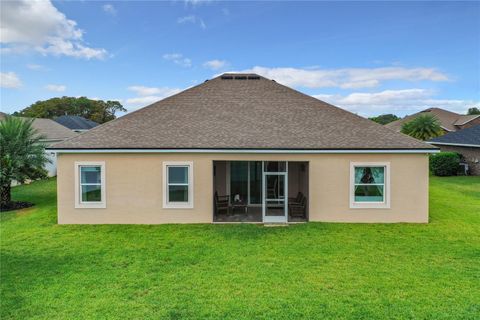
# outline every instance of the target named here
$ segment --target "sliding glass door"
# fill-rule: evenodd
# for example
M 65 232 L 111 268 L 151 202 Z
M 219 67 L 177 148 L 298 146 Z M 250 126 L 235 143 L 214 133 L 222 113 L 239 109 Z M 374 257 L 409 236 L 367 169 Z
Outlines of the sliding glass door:
M 248 203 L 248 192 L 249 186 L 248 179 L 249 181 L 248 170 L 248 162 L 242 161 L 231 161 L 230 164 L 230 203 L 238 202 L 246 204 Z
M 239 202 L 251 205 L 260 205 L 262 202 L 262 161 L 230 161 L 230 198 L 231 203 L 235 202 Z
M 249 161 L 249 176 L 250 178 L 249 183 L 250 189 L 249 187 L 249 191 L 250 199 L 249 204 L 258 205 L 262 204 L 262 161 Z
M 262 216 L 264 222 L 277 223 L 287 222 L 288 204 L 288 173 L 287 162 L 283 161 L 229 161 L 229 185 L 230 203 L 240 203 L 251 206 L 262 206 Z

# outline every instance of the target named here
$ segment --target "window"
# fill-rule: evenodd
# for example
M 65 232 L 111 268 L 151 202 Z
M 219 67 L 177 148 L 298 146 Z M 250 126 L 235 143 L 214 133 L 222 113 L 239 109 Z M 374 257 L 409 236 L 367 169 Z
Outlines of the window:
M 351 163 L 350 178 L 350 208 L 389 208 L 389 194 L 390 188 L 389 167 L 390 167 L 389 163 Z
M 164 162 L 163 169 L 164 188 L 163 197 L 163 208 L 193 208 L 193 162 Z
M 105 162 L 75 162 L 75 208 L 106 208 L 105 183 Z

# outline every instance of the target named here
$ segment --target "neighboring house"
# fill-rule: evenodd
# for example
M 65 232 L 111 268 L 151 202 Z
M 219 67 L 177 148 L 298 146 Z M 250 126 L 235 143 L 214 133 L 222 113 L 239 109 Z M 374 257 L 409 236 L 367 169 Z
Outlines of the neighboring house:
M 362 222 L 428 222 L 428 197 L 429 179 L 428 154 L 439 150 L 416 139 L 397 133 L 371 121 L 255 74 L 225 74 L 93 129 L 52 147 L 58 154 L 58 223 L 63 224 L 131 224 L 239 222 L 280 223 L 302 221 Z
M 467 163 L 470 174 L 475 175 L 480 175 L 480 125 L 476 125 L 456 132 L 449 133 L 445 135 L 431 139 L 428 143 L 438 147 L 443 151 L 454 152 L 460 153 L 463 156 L 463 160 Z
M 386 127 L 395 131 L 400 132 L 403 124 L 408 122 L 412 120 L 421 115 L 430 114 L 437 118 L 441 126 L 445 133 L 458 131 L 472 126 L 480 124 L 480 115 L 463 115 L 442 109 L 438 108 L 430 108 L 414 114 L 392 122 L 385 125 Z
M 89 130 L 99 125 L 99 124 L 93 121 L 79 116 L 74 116 L 64 115 L 54 119 L 56 122 L 76 132 L 84 132 Z
M 48 147 L 54 144 L 62 141 L 69 138 L 75 137 L 78 134 L 74 132 L 65 127 L 50 119 L 38 118 L 33 118 L 33 119 L 32 126 L 39 134 L 45 136 L 45 139 L 42 140 Z M 51 162 L 46 164 L 45 168 L 48 172 L 49 176 L 56 176 L 56 154 L 50 151 L 46 151 L 47 155 Z M 0 121 L 4 119 L 8 115 L 0 112 Z M 23 119 L 32 119 L 32 118 L 22 118 Z

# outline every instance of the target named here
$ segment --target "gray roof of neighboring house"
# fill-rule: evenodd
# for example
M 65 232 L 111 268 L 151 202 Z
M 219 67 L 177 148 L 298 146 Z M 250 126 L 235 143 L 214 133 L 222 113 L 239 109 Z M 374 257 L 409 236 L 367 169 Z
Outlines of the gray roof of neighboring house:
M 220 76 L 119 118 L 94 128 L 78 136 L 54 145 L 55 149 L 306 149 L 310 150 L 341 149 L 351 150 L 362 149 L 429 149 L 434 147 L 408 136 L 393 131 L 371 121 L 260 76 L 252 74 L 225 74 Z
M 437 137 L 430 140 L 429 143 L 443 145 L 441 144 L 462 145 L 468 145 L 480 147 L 480 125 L 476 125 L 469 128 L 464 129 L 454 132 L 448 133 L 442 136 Z
M 56 122 L 72 130 L 88 130 L 99 125 L 99 124 L 91 120 L 78 116 L 63 115 L 54 119 Z
M 35 118 L 32 124 L 33 128 L 34 128 L 42 135 L 46 136 L 46 140 L 64 140 L 72 137 L 76 137 L 78 134 L 50 119 L 39 118 Z
M 50 119 L 38 118 L 31 118 L 19 117 L 25 119 L 33 119 L 32 127 L 38 131 L 38 133 L 45 136 L 45 141 L 62 141 L 69 138 L 76 137 L 78 134 Z M 0 113 L 0 120 L 2 120 L 6 117 L 6 113 Z
M 388 128 L 400 132 L 403 124 L 412 120 L 421 115 L 426 114 L 430 114 L 437 118 L 443 128 L 448 131 L 455 131 L 458 129 L 455 127 L 456 121 L 462 119 L 466 119 L 463 117 L 471 117 L 469 116 L 461 115 L 450 111 L 438 108 L 429 108 L 420 112 L 410 115 L 398 120 L 392 122 L 385 125 Z M 469 120 L 464 122 L 472 120 L 472 119 Z

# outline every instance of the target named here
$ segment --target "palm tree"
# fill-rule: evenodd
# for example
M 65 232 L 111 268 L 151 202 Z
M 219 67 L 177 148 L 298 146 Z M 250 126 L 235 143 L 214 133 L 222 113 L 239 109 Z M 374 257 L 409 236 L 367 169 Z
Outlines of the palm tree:
M 0 121 L 0 209 L 7 210 L 15 205 L 11 200 L 11 185 L 13 180 L 22 183 L 29 179 L 36 179 L 46 177 L 46 171 L 43 166 L 49 161 L 45 152 L 45 146 L 42 142 L 43 136 L 39 135 L 32 125 L 33 120 L 25 120 L 15 117 L 7 116 L 4 120 Z
M 425 115 L 421 115 L 410 121 L 402 125 L 401 132 L 417 139 L 424 140 L 424 141 L 442 135 L 443 133 L 440 123 L 437 118 L 432 115 L 427 114 Z

